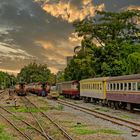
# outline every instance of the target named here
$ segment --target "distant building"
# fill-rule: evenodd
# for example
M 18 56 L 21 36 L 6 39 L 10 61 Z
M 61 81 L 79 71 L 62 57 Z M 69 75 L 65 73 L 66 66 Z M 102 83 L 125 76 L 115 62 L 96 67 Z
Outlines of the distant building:
M 67 56 L 66 61 L 67 59 L 67 66 L 73 58 L 73 56 Z

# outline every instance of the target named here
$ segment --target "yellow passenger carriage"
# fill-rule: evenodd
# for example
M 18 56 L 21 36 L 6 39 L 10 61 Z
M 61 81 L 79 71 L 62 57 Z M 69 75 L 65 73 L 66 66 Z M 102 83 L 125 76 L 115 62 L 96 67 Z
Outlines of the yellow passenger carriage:
M 103 77 L 101 78 L 97 78 L 85 79 L 80 81 L 80 95 L 83 99 L 84 98 L 85 101 L 90 101 L 91 99 L 96 102 L 97 101 L 102 101 L 104 102 L 106 98 L 106 80 L 109 78 L 107 77 Z
M 115 105 L 116 108 L 121 107 L 125 108 L 126 107 L 131 110 L 134 108 L 132 107 L 136 107 L 140 106 L 140 74 L 134 74 L 132 75 L 127 75 L 123 76 L 111 77 L 107 80 L 107 98 L 108 102 L 112 101 Z

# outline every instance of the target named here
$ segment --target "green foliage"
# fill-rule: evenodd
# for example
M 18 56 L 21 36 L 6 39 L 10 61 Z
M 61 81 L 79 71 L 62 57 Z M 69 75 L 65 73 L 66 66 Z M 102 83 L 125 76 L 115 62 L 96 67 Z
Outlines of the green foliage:
M 128 56 L 128 60 L 127 58 L 128 64 L 127 70 L 128 74 L 135 73 L 140 73 L 140 53 L 136 52 L 133 53 L 129 55 Z
M 60 104 L 61 105 L 56 106 L 55 109 L 61 111 L 64 109 L 64 106 Z
M 72 126 L 71 130 L 72 128 L 72 132 L 73 131 L 77 134 L 81 135 L 94 134 L 108 134 L 119 135 L 124 133 L 118 130 L 110 129 L 105 128 L 107 129 L 98 129 L 92 130 L 94 129 L 90 129 L 85 125 L 83 125 L 79 124 L 81 125 L 76 125 Z
M 140 54 L 140 27 L 134 23 L 134 19 L 139 19 L 140 11 L 125 11 L 120 13 L 104 12 L 98 12 L 97 18 L 87 18 L 82 21 L 74 22 L 75 31 L 78 35 L 83 37 L 81 44 L 81 46 L 75 46 L 74 51 L 75 55 L 67 67 L 66 67 L 64 76 L 65 80 L 80 80 L 86 78 L 98 77 L 105 76 L 116 76 L 120 75 L 129 74 L 140 73 L 140 64 L 139 60 Z
M 7 88 L 12 86 L 15 85 L 16 81 L 16 77 L 14 75 L 10 75 L 7 73 L 0 71 L 0 89 Z
M 14 138 L 6 133 L 4 129 L 5 126 L 4 125 L 0 125 L 0 139 L 3 140 L 14 140 Z
M 20 81 L 24 81 L 28 83 L 35 82 L 44 82 L 49 81 L 47 82 L 54 83 L 55 81 L 55 75 L 51 73 L 46 64 L 39 64 L 39 65 L 34 62 L 35 63 L 31 63 L 23 68 L 21 70 L 17 77 L 18 77 L 19 82 Z
M 56 83 L 63 82 L 65 80 L 64 77 L 64 72 L 62 71 L 58 71 L 58 73 L 56 75 Z

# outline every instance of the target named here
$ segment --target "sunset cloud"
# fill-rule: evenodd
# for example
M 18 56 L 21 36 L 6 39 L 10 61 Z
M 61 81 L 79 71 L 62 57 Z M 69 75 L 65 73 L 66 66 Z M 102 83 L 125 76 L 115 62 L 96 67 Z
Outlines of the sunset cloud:
M 54 46 L 56 45 L 52 43 L 52 42 L 40 40 L 41 41 L 36 41 L 36 43 L 45 49 L 45 55 L 48 61 L 47 63 L 53 72 L 55 72 L 59 70 L 63 70 L 66 66 L 66 57 L 69 56 L 73 56 L 74 51 L 73 53 L 73 51 L 74 45 L 72 45 L 68 43 L 63 41 L 58 44 L 60 45 Z
M 127 7 L 127 10 L 131 11 L 136 10 L 140 10 L 140 6 L 132 6 L 134 5 Z M 133 19 L 134 23 L 135 23 L 140 26 L 140 17 L 136 17 Z
M 131 9 L 136 9 L 136 7 L 139 7 L 139 0 L 110 0 L 112 1 L 106 0 L 0 0 L 0 12 L 1 10 L 0 17 L 0 69 L 12 71 L 16 71 L 22 68 L 35 60 L 39 64 L 47 64 L 50 69 L 54 72 L 58 70 L 63 70 L 66 66 L 66 56 L 73 55 L 73 47 L 80 45 L 81 38 L 77 37 L 78 36 L 74 33 L 74 29 L 72 23 L 77 20 L 81 20 L 89 16 L 95 16 L 95 10 L 103 10 L 105 7 L 105 10 L 115 12 L 120 11 L 124 8 L 128 7 Z M 95 39 L 93 42 L 98 45 L 98 43 Z M 135 6 L 129 6 L 133 4 Z
M 97 6 L 94 6 L 92 0 L 83 0 L 82 3 L 82 8 L 80 8 L 75 5 L 73 5 L 70 1 L 66 2 L 61 0 L 57 3 L 50 3 L 52 4 L 48 3 L 44 4 L 42 8 L 48 13 L 49 13 L 53 16 L 59 18 L 57 17 L 61 17 L 62 19 L 67 21 L 71 23 L 72 22 L 77 21 L 75 20 L 80 20 L 80 21 L 87 17 L 88 16 L 95 16 L 97 10 L 100 11 L 102 11 L 104 8 L 105 7 L 104 4 L 101 4 Z
M 4 69 L 0 69 L 0 71 L 7 72 L 7 73 L 16 75 L 21 71 L 19 70 L 12 70 Z
M 132 6 L 127 7 L 127 10 L 140 10 L 140 6 L 136 6 L 132 5 Z
M 80 42 L 79 43 L 82 41 L 83 37 L 78 37 L 78 34 L 76 33 L 72 33 L 69 37 L 69 41 L 72 42 L 78 42 L 76 43 Z
M 34 57 L 23 50 L 19 49 L 20 48 L 14 49 L 16 48 L 9 48 L 11 47 L 7 44 L 5 43 L 1 43 L 0 41 L 0 56 L 1 60 L 0 61 L 2 61 L 2 59 L 9 58 L 13 60 L 22 59 L 29 59 L 34 58 Z

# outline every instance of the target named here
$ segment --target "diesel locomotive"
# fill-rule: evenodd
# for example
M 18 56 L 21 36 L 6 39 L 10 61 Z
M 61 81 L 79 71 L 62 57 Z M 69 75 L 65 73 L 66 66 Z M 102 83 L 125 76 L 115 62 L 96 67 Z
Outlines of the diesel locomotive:
M 26 96 L 27 94 L 27 86 L 25 82 L 20 82 L 16 84 L 15 87 L 15 91 L 18 96 Z
M 50 91 L 50 86 L 48 82 L 40 82 L 38 83 L 32 83 L 28 84 L 28 91 L 39 96 L 47 96 Z

